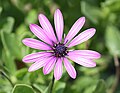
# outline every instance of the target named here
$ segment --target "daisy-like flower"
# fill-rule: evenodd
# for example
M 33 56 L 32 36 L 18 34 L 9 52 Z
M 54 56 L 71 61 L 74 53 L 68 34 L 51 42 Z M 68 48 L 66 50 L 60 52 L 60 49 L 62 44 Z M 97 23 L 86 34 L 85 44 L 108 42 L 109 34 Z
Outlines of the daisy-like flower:
M 55 34 L 52 26 L 48 19 L 47 19 L 45 15 L 41 14 L 38 17 L 41 27 L 35 24 L 30 24 L 30 29 L 34 35 L 35 35 L 41 40 L 38 40 L 30 38 L 25 38 L 22 42 L 27 46 L 36 49 L 40 50 L 44 50 L 43 52 L 39 52 L 30 54 L 26 56 L 23 58 L 23 62 L 28 63 L 34 62 L 30 67 L 28 71 L 30 72 L 33 71 L 37 70 L 43 67 L 43 72 L 45 75 L 48 74 L 54 69 L 54 76 L 56 80 L 59 80 L 61 78 L 63 70 L 63 64 L 70 77 L 74 79 L 76 78 L 76 71 L 74 67 L 72 65 L 69 60 L 71 60 L 80 65 L 87 67 L 95 67 L 96 65 L 96 63 L 92 60 L 100 58 L 100 54 L 97 52 L 90 50 L 70 50 L 70 48 L 74 46 L 84 42 L 91 38 L 95 33 L 97 31 L 93 28 L 88 29 L 78 35 L 77 34 L 85 23 L 85 17 L 80 17 L 73 25 L 68 33 L 65 38 L 63 38 L 63 34 L 64 24 L 63 17 L 61 11 L 58 9 L 57 9 L 54 14 L 54 20 L 56 36 Z

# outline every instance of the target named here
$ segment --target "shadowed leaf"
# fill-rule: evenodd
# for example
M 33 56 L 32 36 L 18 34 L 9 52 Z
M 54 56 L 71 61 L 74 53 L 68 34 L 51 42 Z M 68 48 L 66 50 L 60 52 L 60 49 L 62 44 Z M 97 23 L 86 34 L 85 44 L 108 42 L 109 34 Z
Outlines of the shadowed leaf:
M 105 80 L 99 80 L 99 81 L 93 93 L 106 93 L 106 85 L 104 81 Z
M 32 88 L 31 86 L 24 84 L 16 84 L 12 91 L 12 93 L 35 93 Z

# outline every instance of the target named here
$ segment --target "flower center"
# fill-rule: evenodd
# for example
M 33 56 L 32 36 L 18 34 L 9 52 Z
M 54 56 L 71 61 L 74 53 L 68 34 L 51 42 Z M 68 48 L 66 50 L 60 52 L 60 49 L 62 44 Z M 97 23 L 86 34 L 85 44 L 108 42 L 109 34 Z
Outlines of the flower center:
M 67 48 L 68 47 L 64 46 L 65 45 L 60 43 L 56 45 L 55 44 L 53 51 L 54 49 L 55 56 L 58 57 L 65 57 L 63 56 L 67 55 Z

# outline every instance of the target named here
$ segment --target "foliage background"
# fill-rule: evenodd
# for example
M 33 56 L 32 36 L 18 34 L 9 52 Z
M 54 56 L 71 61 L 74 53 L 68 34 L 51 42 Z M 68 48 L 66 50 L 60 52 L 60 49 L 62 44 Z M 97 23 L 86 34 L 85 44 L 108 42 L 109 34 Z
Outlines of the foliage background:
M 10 92 L 17 93 L 48 93 L 51 85 L 49 84 L 52 78 L 52 73 L 48 75 L 44 76 L 41 69 L 37 71 L 30 73 L 27 70 L 30 64 L 26 64 L 22 62 L 22 58 L 26 55 L 33 52 L 37 51 L 23 45 L 21 40 L 27 37 L 37 38 L 30 32 L 29 25 L 30 23 L 34 23 L 39 24 L 37 17 L 39 13 L 45 14 L 50 20 L 53 25 L 53 14 L 56 8 L 60 8 L 63 14 L 65 22 L 65 33 L 67 33 L 72 25 L 79 17 L 84 16 L 86 17 L 86 21 L 85 25 L 80 32 L 86 29 L 92 27 L 96 27 L 97 31 L 94 37 L 89 41 L 75 47 L 75 49 L 91 49 L 100 52 L 103 56 L 98 60 L 96 60 L 98 66 L 94 68 L 87 68 L 80 66 L 76 64 L 73 64 L 77 71 L 77 78 L 74 80 L 70 78 L 65 70 L 64 70 L 62 78 L 58 81 L 55 81 L 55 84 L 53 88 L 53 93 L 120 93 L 120 86 L 119 81 L 118 82 L 120 70 L 118 66 L 118 74 L 116 77 L 116 69 L 114 64 L 114 60 L 119 60 L 120 54 L 120 0 L 0 0 L 0 93 L 12 93 Z M 114 87 L 115 83 L 117 85 L 114 92 Z

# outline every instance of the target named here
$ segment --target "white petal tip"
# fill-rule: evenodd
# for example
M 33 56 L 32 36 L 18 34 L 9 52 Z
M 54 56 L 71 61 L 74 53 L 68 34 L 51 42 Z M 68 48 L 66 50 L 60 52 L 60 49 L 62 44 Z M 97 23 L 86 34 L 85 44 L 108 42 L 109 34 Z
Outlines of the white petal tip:
M 34 27 L 38 26 L 35 24 L 30 24 L 29 27 L 31 31 L 35 28 Z
M 91 67 L 96 67 L 96 63 L 95 62 L 89 66 L 87 67 L 93 68 Z
M 85 21 L 85 17 L 81 17 L 81 19 Z
M 30 63 L 26 58 L 25 56 L 22 60 L 22 62 L 26 63 Z
M 61 12 L 60 9 L 56 9 L 56 12 Z
M 70 78 L 75 79 L 76 79 L 76 76 Z
M 33 72 L 33 69 L 29 68 L 28 71 L 29 72 Z
M 79 21 L 81 24 L 81 20 L 84 24 L 85 22 L 85 17 L 81 17 L 78 19 L 78 23 Z
M 43 74 L 46 75 L 48 74 L 46 70 L 43 68 Z
M 39 14 L 38 17 L 39 18 L 43 17 L 45 15 L 43 14 Z
M 96 67 L 96 63 L 94 62 L 90 63 L 92 64 L 86 65 L 83 67 L 91 68 Z
M 73 79 L 76 79 L 76 73 L 75 73 L 72 75 L 69 76 Z
M 30 26 L 35 25 L 31 23 L 31 24 L 28 25 Z
M 49 73 L 43 72 L 44 75 L 47 75 Z
M 35 24 L 29 24 L 30 29 L 33 29 L 31 28 L 37 25 Z
M 26 38 L 22 40 L 22 43 L 26 45 L 26 42 L 27 38 Z
M 62 77 L 55 77 L 55 80 L 58 80 Z
M 96 29 L 94 28 L 90 28 L 91 31 L 95 33 L 96 31 Z
M 85 22 L 85 17 L 81 17 L 76 21 L 79 23 L 80 23 L 84 24 Z
M 26 61 L 24 57 L 22 60 L 25 64 Z
M 101 58 L 101 54 L 97 52 L 96 53 L 96 57 L 97 59 Z
M 28 45 L 27 44 L 29 40 L 29 38 L 26 38 L 22 40 L 22 42 L 24 45 Z
M 98 58 L 101 58 L 101 54 L 100 55 L 99 53 Z
M 33 67 L 29 67 L 28 72 L 32 72 L 38 70 Z
M 27 40 L 23 39 L 22 42 L 23 43 Z

